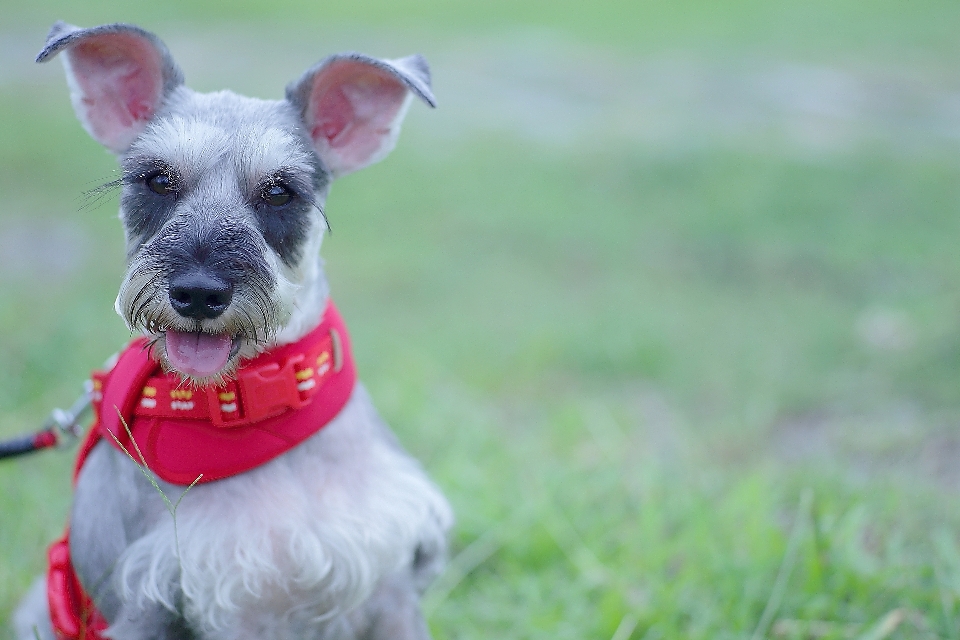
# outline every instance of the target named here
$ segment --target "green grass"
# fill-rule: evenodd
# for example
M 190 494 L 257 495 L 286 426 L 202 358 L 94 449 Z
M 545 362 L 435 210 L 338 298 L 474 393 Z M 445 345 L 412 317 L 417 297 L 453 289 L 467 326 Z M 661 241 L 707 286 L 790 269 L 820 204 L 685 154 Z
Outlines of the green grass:
M 960 251 L 960 152 L 953 143 L 913 153 L 883 141 L 810 157 L 773 143 L 761 149 L 709 142 L 666 149 L 623 140 L 554 148 L 510 130 L 436 133 L 444 105 L 443 74 L 438 74 L 439 113 L 415 106 L 398 148 L 387 161 L 337 183 L 327 206 L 334 230 L 323 246 L 335 297 L 352 331 L 360 372 L 383 414 L 452 500 L 458 516 L 451 570 L 426 599 L 435 638 L 584 639 L 812 637 L 960 638 Z M 51 407 L 72 402 L 83 378 L 129 337 L 111 307 L 124 265 L 115 201 L 81 211 L 78 195 L 109 176 L 115 164 L 74 121 L 58 70 L 38 66 L 36 83 L 24 72 L 0 88 L 0 438 L 37 427 Z M 321 23 L 329 39 L 417 43 L 434 56 L 480 38 L 508 41 L 530 24 L 544 27 L 577 46 L 637 59 L 666 52 L 707 61 L 774 58 L 800 64 L 897 66 L 957 82 L 956 3 L 638 3 L 621 7 L 567 4 L 423 2 L 337 5 L 239 2 L 230 12 L 237 25 L 268 25 L 267 47 L 283 47 L 284 10 Z M 61 530 L 68 509 L 71 454 L 54 452 L 0 466 L 0 626 L 43 562 L 43 549 Z M 201 38 L 220 10 L 215 4 L 32 4 L 13 0 L 0 32 L 41 38 L 53 16 L 85 24 L 118 19 L 137 20 L 172 41 L 176 25 Z M 249 82 L 277 87 L 302 68 L 297 63 Z M 52 231 L 59 243 L 50 257 L 29 240 Z M 893 336 L 871 341 L 869 327 L 893 323 Z

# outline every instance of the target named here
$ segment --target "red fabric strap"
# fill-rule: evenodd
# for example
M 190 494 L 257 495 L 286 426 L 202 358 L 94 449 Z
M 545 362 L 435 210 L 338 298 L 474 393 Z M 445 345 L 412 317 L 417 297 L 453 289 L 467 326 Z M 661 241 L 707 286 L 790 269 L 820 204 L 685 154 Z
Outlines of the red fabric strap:
M 333 303 L 329 301 L 320 325 L 295 343 L 275 348 L 245 363 L 233 378 L 218 386 L 190 389 L 177 374 L 163 372 L 151 356 L 144 338 L 135 339 L 120 355 L 111 372 L 94 372 L 93 402 L 96 419 L 80 449 L 75 468 L 75 481 L 88 455 L 102 438 L 126 452 L 167 482 L 182 485 L 219 480 L 252 469 L 288 451 L 330 422 L 347 403 L 355 385 L 356 373 L 346 328 Z M 81 586 L 70 560 L 67 534 L 49 549 L 48 598 L 54 630 L 60 640 L 102 640 L 107 624 Z
M 233 379 L 222 385 L 191 389 L 175 373 L 162 373 L 150 356 L 143 339 L 137 339 L 121 355 L 109 374 L 94 374 L 95 384 L 99 382 L 103 399 L 94 402 L 99 432 L 114 446 L 139 460 L 141 453 L 148 468 L 164 480 L 178 485 L 219 480 L 249 470 L 284 453 L 318 431 L 342 409 L 353 391 L 356 375 L 345 326 L 334 305 L 329 303 L 320 325 L 296 343 L 279 347 L 246 362 Z
M 83 589 L 75 573 L 70 557 L 67 532 L 65 536 L 50 546 L 48 553 L 48 565 L 47 592 L 51 622 L 58 640 L 107 640 L 102 635 L 108 624 Z

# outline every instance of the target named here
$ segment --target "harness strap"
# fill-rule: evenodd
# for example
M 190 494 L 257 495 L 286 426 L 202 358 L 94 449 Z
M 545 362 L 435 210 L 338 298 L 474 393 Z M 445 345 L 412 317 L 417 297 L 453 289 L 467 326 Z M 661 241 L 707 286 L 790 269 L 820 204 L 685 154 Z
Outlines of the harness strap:
M 48 551 L 47 593 L 51 622 L 58 640 L 108 640 L 101 634 L 108 628 L 108 623 L 96 608 L 92 600 L 85 592 L 76 575 L 70 557 L 68 538 L 69 530 L 62 538 L 51 545 Z
M 286 452 L 324 427 L 338 414 L 350 398 L 357 378 L 345 325 L 333 303 L 329 302 L 320 325 L 296 343 L 275 348 L 244 364 L 234 378 L 219 385 L 196 389 L 187 387 L 176 373 L 164 373 L 152 358 L 145 338 L 136 339 L 122 352 L 110 372 L 94 372 L 92 396 L 96 419 L 80 448 L 74 471 L 74 484 L 94 447 L 104 439 L 164 480 L 179 485 L 218 480 L 247 471 Z M 49 548 L 48 599 L 51 619 L 58 640 L 108 640 L 101 635 L 108 625 L 78 579 L 70 559 L 69 531 Z

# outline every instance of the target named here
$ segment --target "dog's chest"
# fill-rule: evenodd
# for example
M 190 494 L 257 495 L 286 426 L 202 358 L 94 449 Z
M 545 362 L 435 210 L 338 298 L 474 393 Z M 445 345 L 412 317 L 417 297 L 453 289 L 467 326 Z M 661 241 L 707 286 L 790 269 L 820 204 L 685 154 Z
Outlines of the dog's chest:
M 159 494 L 134 465 L 111 449 L 111 461 L 83 469 L 78 486 L 70 542 L 83 584 L 94 584 L 113 565 L 112 588 L 121 600 L 136 596 L 179 607 L 189 623 L 212 633 L 244 625 L 244 620 L 276 620 L 276 625 L 301 627 L 319 616 L 348 610 L 368 596 L 380 579 L 412 563 L 417 548 L 440 549 L 452 517 L 447 503 L 416 462 L 392 441 L 392 435 L 379 420 L 365 391 L 359 386 L 341 414 L 315 436 L 287 454 L 245 474 L 188 490 L 172 515 Z M 169 501 L 176 503 L 184 488 L 160 484 Z M 83 507 L 93 503 L 101 505 L 97 513 Z M 110 527 L 124 528 L 120 537 Z

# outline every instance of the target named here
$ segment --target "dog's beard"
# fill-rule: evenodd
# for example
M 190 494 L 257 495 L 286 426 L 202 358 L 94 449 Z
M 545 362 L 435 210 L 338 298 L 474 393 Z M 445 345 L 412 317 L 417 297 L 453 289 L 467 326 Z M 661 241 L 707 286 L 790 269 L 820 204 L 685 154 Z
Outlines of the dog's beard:
M 116 308 L 131 330 L 146 335 L 152 356 L 159 361 L 164 370 L 178 373 L 186 384 L 197 385 L 220 384 L 235 373 L 242 360 L 253 357 L 268 347 L 288 316 L 276 293 L 277 287 L 251 277 L 235 290 L 230 306 L 218 318 L 199 320 L 180 316 L 169 303 L 167 278 L 163 269 L 136 261 L 131 266 L 117 299 Z

